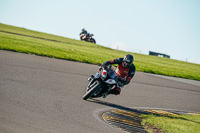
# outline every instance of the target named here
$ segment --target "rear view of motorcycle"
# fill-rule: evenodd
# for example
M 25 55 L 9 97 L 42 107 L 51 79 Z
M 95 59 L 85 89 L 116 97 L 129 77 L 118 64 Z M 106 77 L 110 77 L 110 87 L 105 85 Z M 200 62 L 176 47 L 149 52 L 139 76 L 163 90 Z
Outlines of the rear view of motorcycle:
M 89 83 L 87 87 L 86 92 L 83 97 L 84 100 L 87 100 L 89 98 L 96 98 L 101 97 L 106 98 L 110 91 L 118 85 L 118 79 L 120 79 L 120 78 L 115 71 L 115 67 L 110 65 L 108 65 L 108 66 L 104 68 L 101 66 L 100 67 L 98 73 L 95 73 L 97 74 L 91 76 L 88 80 L 89 80 Z

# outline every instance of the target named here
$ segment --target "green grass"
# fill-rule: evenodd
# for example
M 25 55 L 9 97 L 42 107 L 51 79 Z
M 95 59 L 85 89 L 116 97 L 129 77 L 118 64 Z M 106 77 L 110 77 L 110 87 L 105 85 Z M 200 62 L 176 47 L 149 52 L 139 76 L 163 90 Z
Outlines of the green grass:
M 147 115 L 143 115 L 142 125 L 146 125 L 147 123 L 153 125 L 158 128 L 159 128 L 166 133 L 200 133 L 200 115 L 169 115 L 165 116 Z M 148 129 L 148 132 L 152 132 L 152 130 Z
M 196 64 L 179 61 L 166 58 L 159 58 L 159 57 L 140 54 L 116 50 L 98 45 L 86 42 L 54 35 L 33 31 L 22 28 L 12 26 L 3 24 L 0 23 L 0 31 L 6 31 L 26 35 L 28 36 L 24 36 L 0 32 L 0 49 L 5 50 L 9 50 L 23 53 L 32 54 L 56 58 L 69 60 L 87 63 L 96 64 L 101 64 L 106 61 L 114 58 L 123 57 L 128 53 L 133 55 L 135 59 L 136 70 L 138 71 L 156 74 L 165 75 L 184 78 L 196 80 L 200 80 L 200 65 Z M 59 42 L 52 41 L 36 38 L 32 38 L 37 37 L 54 40 L 59 41 Z M 31 35 L 32 37 L 27 37 Z

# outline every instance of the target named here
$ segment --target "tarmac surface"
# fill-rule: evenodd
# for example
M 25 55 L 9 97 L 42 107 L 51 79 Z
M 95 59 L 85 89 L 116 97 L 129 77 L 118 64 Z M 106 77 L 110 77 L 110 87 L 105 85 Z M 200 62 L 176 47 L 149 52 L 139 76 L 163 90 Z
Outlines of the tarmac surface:
M 109 109 L 120 109 L 143 108 L 147 109 L 156 108 L 161 109 L 182 110 L 188 112 L 200 112 L 200 90 L 199 81 L 195 81 L 195 83 L 185 81 L 185 79 L 178 79 L 179 81 L 162 77 L 140 72 L 136 72 L 136 74 L 129 85 L 125 86 L 122 92 L 119 96 L 109 95 L 106 99 L 100 98 L 93 100 L 86 101 L 82 100 L 86 87 L 88 83 L 87 78 L 97 72 L 98 66 L 94 65 L 69 61 L 31 55 L 0 50 L 0 133 L 81 133 L 100 133 L 104 132 L 109 133 L 120 133 L 124 132 L 105 123 L 101 117 L 102 113 Z

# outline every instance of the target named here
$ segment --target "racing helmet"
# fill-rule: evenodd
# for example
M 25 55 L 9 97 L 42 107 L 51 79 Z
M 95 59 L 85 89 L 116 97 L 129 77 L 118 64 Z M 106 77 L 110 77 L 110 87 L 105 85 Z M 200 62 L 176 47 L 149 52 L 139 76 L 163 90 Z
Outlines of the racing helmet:
M 132 55 L 128 54 L 124 57 L 123 62 L 123 66 L 126 68 L 131 66 L 134 60 L 134 57 Z

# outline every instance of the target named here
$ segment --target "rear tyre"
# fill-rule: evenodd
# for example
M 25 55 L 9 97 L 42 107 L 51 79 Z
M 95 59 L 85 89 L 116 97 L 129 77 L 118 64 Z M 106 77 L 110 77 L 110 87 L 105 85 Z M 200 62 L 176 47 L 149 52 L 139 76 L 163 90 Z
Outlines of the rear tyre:
M 96 44 L 95 38 L 94 40 L 93 37 L 90 41 L 91 43 L 95 43 Z
M 92 96 L 95 92 L 100 91 L 101 85 L 101 83 L 97 82 L 97 84 L 95 85 L 88 91 L 86 93 L 83 97 L 84 100 L 86 100 L 91 97 L 92 97 Z

